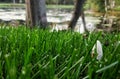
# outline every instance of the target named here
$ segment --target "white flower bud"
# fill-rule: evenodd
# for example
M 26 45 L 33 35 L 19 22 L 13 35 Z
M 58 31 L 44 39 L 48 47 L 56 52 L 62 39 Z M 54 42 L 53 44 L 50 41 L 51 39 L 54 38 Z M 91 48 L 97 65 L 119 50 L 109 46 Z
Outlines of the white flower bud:
M 97 46 L 96 50 L 98 55 L 97 56 L 97 60 L 101 60 L 101 59 L 103 56 L 102 44 L 101 43 L 98 39 L 97 41 L 97 43 L 96 48 Z

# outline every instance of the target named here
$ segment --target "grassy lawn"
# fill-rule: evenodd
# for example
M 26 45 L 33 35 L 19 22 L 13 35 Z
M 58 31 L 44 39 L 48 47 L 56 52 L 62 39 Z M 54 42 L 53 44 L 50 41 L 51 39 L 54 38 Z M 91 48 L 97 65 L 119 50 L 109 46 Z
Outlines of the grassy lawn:
M 11 8 L 16 7 L 20 7 L 24 8 L 25 6 L 25 4 L 19 4 L 7 3 L 0 3 L 0 8 Z
M 84 36 L 78 33 L 73 32 L 69 31 L 53 32 L 49 32 L 49 30 L 31 29 L 21 27 L 19 28 L 4 27 L 0 27 L 0 79 L 81 79 L 85 78 L 94 79 L 119 79 L 120 77 L 120 34 L 111 33 L 107 33 L 103 35 L 100 33 L 92 33 L 87 36 Z M 95 52 L 95 56 L 91 56 L 91 52 L 93 47 L 95 43 L 98 39 L 100 40 L 103 46 L 103 50 L 104 56 L 103 54 L 102 60 L 98 61 L 96 58 L 97 54 Z
M 0 8 L 7 8 L 20 7 L 25 8 L 25 4 L 19 4 L 7 3 L 0 3 Z M 47 8 L 59 8 L 70 9 L 74 7 L 73 5 L 47 5 Z

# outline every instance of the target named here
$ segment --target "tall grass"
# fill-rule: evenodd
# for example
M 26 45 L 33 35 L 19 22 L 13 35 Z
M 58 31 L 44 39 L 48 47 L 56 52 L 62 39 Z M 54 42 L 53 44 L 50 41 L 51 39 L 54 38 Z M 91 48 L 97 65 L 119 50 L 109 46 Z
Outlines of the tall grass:
M 0 30 L 0 79 L 83 79 L 81 78 L 88 79 L 86 78 L 93 79 L 115 79 L 120 78 L 120 41 L 119 43 L 120 38 L 120 34 L 105 34 L 103 37 L 101 33 L 93 33 L 87 36 L 82 35 L 78 33 L 70 32 L 72 31 L 53 32 L 49 32 L 49 30 L 31 29 L 33 30 L 26 28 L 15 28 L 1 27 Z M 98 39 L 102 42 L 103 46 L 104 55 L 101 61 L 96 60 L 96 56 L 92 57 L 91 56 L 91 51 L 95 43 Z

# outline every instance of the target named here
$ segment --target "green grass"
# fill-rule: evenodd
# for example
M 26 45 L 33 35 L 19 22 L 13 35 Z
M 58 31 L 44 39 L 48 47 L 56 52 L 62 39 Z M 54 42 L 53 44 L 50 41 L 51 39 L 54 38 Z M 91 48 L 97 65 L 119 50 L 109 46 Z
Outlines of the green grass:
M 84 78 L 95 79 L 115 79 L 120 78 L 120 43 L 117 42 L 120 41 L 120 34 L 114 34 L 116 33 L 103 35 L 100 33 L 93 33 L 89 35 L 86 37 L 78 33 L 73 32 L 69 31 L 53 32 L 49 32 L 49 30 L 31 29 L 21 27 L 17 28 L 7 27 L 0 27 L 0 79 L 80 79 Z M 97 39 L 98 39 L 102 42 L 104 55 L 101 61 L 96 60 L 96 56 L 92 57 L 91 56 L 91 50 Z
M 17 4 L 9 3 L 0 3 L 0 8 L 11 8 L 18 7 L 25 8 L 25 4 L 21 4 L 15 3 Z
M 11 8 L 18 7 L 25 8 L 25 4 L 21 4 L 15 3 L 17 4 L 9 3 L 0 3 L 0 8 Z M 47 5 L 47 8 L 58 8 L 67 9 L 71 9 L 75 6 L 73 5 Z

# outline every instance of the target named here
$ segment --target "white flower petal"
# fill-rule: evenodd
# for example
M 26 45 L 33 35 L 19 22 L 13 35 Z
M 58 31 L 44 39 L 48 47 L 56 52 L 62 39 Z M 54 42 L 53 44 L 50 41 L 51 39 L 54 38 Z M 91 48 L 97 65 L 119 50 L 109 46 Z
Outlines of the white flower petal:
M 98 39 L 97 41 L 97 45 L 95 46 L 98 48 L 96 48 L 98 56 L 97 55 L 97 60 L 101 60 L 101 59 L 103 56 L 102 44 L 101 43 Z

